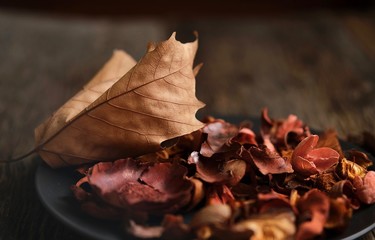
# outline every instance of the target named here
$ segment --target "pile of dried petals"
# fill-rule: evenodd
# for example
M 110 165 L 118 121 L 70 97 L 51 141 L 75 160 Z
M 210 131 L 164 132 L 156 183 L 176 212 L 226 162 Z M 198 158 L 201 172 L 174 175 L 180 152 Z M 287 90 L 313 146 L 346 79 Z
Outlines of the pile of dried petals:
M 325 229 L 340 231 L 347 225 L 355 209 L 375 202 L 375 172 L 367 169 L 373 162 L 363 153 L 355 150 L 343 151 L 334 131 L 327 131 L 320 135 L 313 135 L 305 124 L 292 114 L 286 119 L 272 120 L 265 109 L 262 111 L 260 135 L 256 135 L 247 122 L 237 126 L 220 119 L 207 118 L 203 129 L 181 137 L 175 145 L 154 153 L 135 158 L 120 159 L 114 162 L 102 162 L 80 171 L 85 175 L 72 189 L 83 210 L 96 218 L 124 220 L 127 233 L 140 238 L 191 239 L 312 239 L 323 234 Z

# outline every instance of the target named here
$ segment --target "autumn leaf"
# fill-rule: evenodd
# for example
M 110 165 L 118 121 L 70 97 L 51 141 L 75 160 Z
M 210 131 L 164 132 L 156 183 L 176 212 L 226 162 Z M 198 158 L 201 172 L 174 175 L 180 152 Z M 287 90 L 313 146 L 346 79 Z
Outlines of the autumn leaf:
M 85 89 L 70 100 L 44 123 L 36 129 L 35 136 L 38 153 L 51 167 L 57 167 L 80 164 L 89 162 L 106 161 L 132 156 L 137 156 L 158 150 L 162 141 L 193 132 L 204 125 L 194 117 L 197 111 L 205 105 L 195 97 L 195 76 L 197 69 L 193 69 L 193 62 L 198 45 L 198 41 L 183 44 L 175 39 L 175 32 L 167 41 L 149 45 L 148 51 L 141 60 L 115 83 L 106 85 L 106 80 L 119 77 L 127 67 L 121 66 L 121 59 L 114 60 L 103 68 L 98 77 L 88 84 Z M 105 86 L 110 88 L 104 90 Z

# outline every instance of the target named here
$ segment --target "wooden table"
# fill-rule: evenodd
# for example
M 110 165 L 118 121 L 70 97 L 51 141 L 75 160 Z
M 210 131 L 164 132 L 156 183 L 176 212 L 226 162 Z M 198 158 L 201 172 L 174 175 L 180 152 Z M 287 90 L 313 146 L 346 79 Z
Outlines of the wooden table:
M 200 114 L 240 115 L 251 116 L 258 115 L 262 107 L 268 107 L 272 118 L 285 117 L 292 112 L 316 129 L 335 128 L 343 140 L 349 135 L 355 135 L 359 141 L 364 131 L 371 137 L 375 131 L 375 14 L 371 11 L 363 13 L 353 12 L 334 13 L 330 12 L 315 12 L 268 18 L 212 18 L 184 21 L 171 21 L 160 19 L 132 19 L 112 21 L 107 19 L 87 19 L 33 15 L 0 11 L 0 156 L 4 161 L 33 147 L 33 129 L 76 92 L 112 54 L 113 49 L 122 48 L 138 59 L 144 53 L 147 42 L 165 40 L 175 29 L 179 40 L 193 40 L 192 30 L 199 30 L 200 44 L 197 61 L 205 64 L 197 79 L 197 96 L 208 105 Z M 86 239 L 63 225 L 46 210 L 39 201 L 34 184 L 35 171 L 39 162 L 32 156 L 21 162 L 0 165 L 0 239 Z M 360 239 L 375 239 L 375 230 L 365 235 Z M 369 151 L 374 151 L 374 141 L 366 143 Z

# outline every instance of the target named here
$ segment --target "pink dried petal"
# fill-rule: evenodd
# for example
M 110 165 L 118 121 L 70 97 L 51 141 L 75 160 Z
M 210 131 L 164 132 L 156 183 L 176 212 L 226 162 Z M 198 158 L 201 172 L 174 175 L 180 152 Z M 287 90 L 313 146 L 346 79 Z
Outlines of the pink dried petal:
M 315 164 L 317 169 L 320 173 L 328 169 L 334 165 L 337 164 L 340 156 L 338 152 L 330 148 L 326 147 L 321 147 L 323 148 L 317 148 L 310 151 L 306 157 L 306 159 L 314 163 Z
M 361 201 L 366 204 L 371 204 L 375 203 L 375 171 L 369 171 L 363 178 L 356 176 L 353 181 L 353 184 L 356 189 L 356 194 L 360 200 Z
M 317 135 L 312 135 L 302 140 L 297 146 L 294 151 L 291 158 L 291 162 L 294 170 L 298 173 L 306 177 L 318 173 L 325 171 L 337 163 L 340 157 L 339 153 L 334 150 L 330 148 L 325 147 L 319 148 L 314 149 L 318 142 L 319 138 Z
M 293 157 L 294 156 L 298 156 L 303 157 L 307 156 L 310 151 L 316 146 L 319 139 L 320 138 L 316 135 L 312 135 L 308 137 L 307 137 L 300 142 L 295 149 L 292 155 L 292 159 Z

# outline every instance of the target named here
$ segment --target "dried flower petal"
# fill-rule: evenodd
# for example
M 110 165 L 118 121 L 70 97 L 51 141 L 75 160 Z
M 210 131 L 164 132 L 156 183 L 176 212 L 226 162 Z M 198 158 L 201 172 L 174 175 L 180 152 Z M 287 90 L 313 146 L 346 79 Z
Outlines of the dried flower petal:
M 312 189 L 299 199 L 297 203 L 297 207 L 299 211 L 300 217 L 299 221 L 300 221 L 297 232 L 296 237 L 297 240 L 301 239 L 312 239 L 318 236 L 323 232 L 325 224 L 328 218 L 329 211 L 330 201 L 328 196 L 322 192 L 316 189 Z
M 355 163 L 364 168 L 367 168 L 373 165 L 373 163 L 368 157 L 366 153 L 358 151 L 359 150 L 350 150 L 346 152 L 348 155 L 347 159 Z
M 200 154 L 201 154 L 206 157 L 210 157 L 215 153 L 223 151 L 225 149 L 222 149 L 227 142 L 233 137 L 237 135 L 238 131 L 238 129 L 236 126 L 224 121 L 225 120 L 217 119 L 214 121 L 209 123 L 203 128 L 203 132 L 207 134 L 207 140 L 203 143 L 201 147 Z
M 251 147 L 249 151 L 252 157 L 252 160 L 259 170 L 263 175 L 272 174 L 289 173 L 293 172 L 293 169 L 291 165 L 287 160 L 280 156 L 277 152 L 273 152 L 263 145 L 264 146 L 256 147 Z
M 346 198 L 340 197 L 338 198 L 330 198 L 330 210 L 329 217 L 324 227 L 328 229 L 332 229 L 341 230 L 346 227 L 352 215 L 352 209 L 349 200 Z
M 343 179 L 348 179 L 352 181 L 355 177 L 364 177 L 367 171 L 367 170 L 354 162 L 350 161 L 346 160 L 348 159 L 342 158 L 336 168 L 336 171 L 339 176 Z
M 304 138 L 310 135 L 310 131 L 309 130 L 302 121 L 298 119 L 296 115 L 289 115 L 287 119 L 283 119 L 275 120 L 271 119 L 268 115 L 268 109 L 266 108 L 262 110 L 261 127 L 261 134 L 265 142 L 269 141 L 273 144 L 282 147 L 287 147 L 291 145 L 295 145 L 299 142 Z
M 304 176 L 309 176 L 318 173 L 320 173 L 328 169 L 337 163 L 339 159 L 339 154 L 335 150 L 326 147 L 316 148 L 315 147 L 317 144 L 319 137 L 316 135 L 312 135 L 307 137 L 298 144 L 294 151 L 292 155 L 292 160 L 291 162 L 294 170 L 298 173 Z
M 292 210 L 282 210 L 271 212 L 264 214 L 255 215 L 247 219 L 236 224 L 232 228 L 232 232 L 243 232 L 246 230 L 251 230 L 254 235 L 250 237 L 253 240 L 262 240 L 285 239 L 292 239 L 296 231 L 295 220 L 295 216 Z
M 366 204 L 371 204 L 375 203 L 375 171 L 369 171 L 363 178 L 356 176 L 353 180 L 353 184 L 356 189 L 356 194 L 361 201 Z
M 93 166 L 88 175 L 88 182 L 98 197 L 111 206 L 131 211 L 145 211 L 156 214 L 163 213 L 174 212 L 184 207 L 191 201 L 193 184 L 186 177 L 187 169 L 183 166 L 179 164 L 165 163 L 157 163 L 151 166 L 139 165 L 138 161 L 129 158 L 112 162 L 100 163 Z

